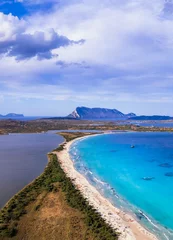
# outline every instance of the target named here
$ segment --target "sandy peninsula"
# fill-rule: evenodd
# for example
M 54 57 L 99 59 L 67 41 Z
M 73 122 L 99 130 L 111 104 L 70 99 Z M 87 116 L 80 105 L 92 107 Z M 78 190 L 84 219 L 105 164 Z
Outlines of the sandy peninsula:
M 129 215 L 119 209 L 115 207 L 95 189 L 87 180 L 87 179 L 74 168 L 73 162 L 70 158 L 69 151 L 71 145 L 75 140 L 69 142 L 64 145 L 64 150 L 59 152 L 55 152 L 62 167 L 67 176 L 70 177 L 76 187 L 80 190 L 83 195 L 89 202 L 102 216 L 106 221 L 108 223 L 117 231 L 121 233 L 119 239 L 122 240 L 157 240 L 157 237 L 156 237 L 142 226 L 133 218 Z M 78 138 L 77 140 L 88 137 L 89 136 Z

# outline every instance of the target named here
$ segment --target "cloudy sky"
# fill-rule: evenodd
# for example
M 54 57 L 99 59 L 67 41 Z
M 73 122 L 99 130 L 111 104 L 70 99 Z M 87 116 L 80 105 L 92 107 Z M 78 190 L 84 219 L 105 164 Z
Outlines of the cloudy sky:
M 132 111 L 138 114 L 156 114 L 173 115 L 173 13 L 173 0 L 64 0 L 0 0 L 0 7 L 0 113 L 5 114 L 9 112 L 23 113 L 27 115 L 48 116 L 59 116 L 68 114 L 77 106 L 99 107 L 116 108 L 126 113 Z

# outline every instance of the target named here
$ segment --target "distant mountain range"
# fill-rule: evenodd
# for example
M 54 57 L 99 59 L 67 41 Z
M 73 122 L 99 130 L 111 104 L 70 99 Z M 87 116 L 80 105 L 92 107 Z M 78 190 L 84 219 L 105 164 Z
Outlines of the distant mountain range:
M 6 115 L 1 115 L 0 113 L 0 118 L 7 118 L 20 117 L 24 117 L 24 115 L 23 114 L 9 113 Z
M 148 116 L 145 115 L 139 116 L 138 117 L 135 113 L 131 113 L 125 114 L 116 109 L 100 108 L 91 108 L 85 107 L 81 106 L 83 107 L 77 107 L 72 113 L 65 117 L 58 117 L 44 118 L 47 119 L 68 119 L 79 120 L 77 119 L 83 120 L 81 119 L 90 120 L 94 119 L 97 120 L 112 120 L 127 120 L 143 121 L 166 120 L 173 120 L 173 117 L 167 116 L 158 115 Z M 24 114 L 9 113 L 5 115 L 1 115 L 0 113 L 0 118 L 6 118 L 4 119 L 13 118 L 24 118 Z
M 100 108 L 91 108 L 85 107 L 81 106 L 83 107 L 78 107 L 70 114 L 65 118 L 78 119 L 106 119 L 112 119 L 127 120 L 125 119 L 132 120 L 137 120 L 142 121 L 149 120 L 147 121 L 158 120 L 173 120 L 173 117 L 167 116 L 158 115 L 148 116 L 144 115 L 140 116 L 138 116 L 134 113 L 131 113 L 125 114 L 116 109 Z
M 121 112 L 116 109 L 98 108 L 93 108 L 81 107 L 77 107 L 72 113 L 67 116 L 68 118 L 77 119 L 128 119 L 132 117 L 136 117 L 136 114 L 133 113 L 125 114 Z

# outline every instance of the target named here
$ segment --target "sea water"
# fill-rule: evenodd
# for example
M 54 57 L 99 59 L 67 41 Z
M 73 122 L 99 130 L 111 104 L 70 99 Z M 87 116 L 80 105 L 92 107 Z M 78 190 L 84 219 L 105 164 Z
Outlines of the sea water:
M 77 170 L 83 174 L 96 188 L 114 204 L 123 210 L 131 214 L 147 228 L 161 239 L 173 239 L 173 134 L 171 133 L 149 132 L 145 133 L 133 132 L 124 132 L 120 133 L 98 135 L 74 142 L 71 147 L 70 152 L 72 159 Z

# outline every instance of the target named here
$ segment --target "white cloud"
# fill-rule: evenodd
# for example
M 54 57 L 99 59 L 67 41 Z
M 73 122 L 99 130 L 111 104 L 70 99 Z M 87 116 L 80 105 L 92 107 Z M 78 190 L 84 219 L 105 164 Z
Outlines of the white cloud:
M 0 32 L 0 43 L 2 43 L 6 41 L 14 40 L 16 37 L 16 33 L 21 33 L 25 30 L 26 26 L 26 22 L 23 20 L 19 20 L 18 17 L 15 17 L 11 15 L 13 14 L 6 15 L 0 12 L 0 21 L 1 25 Z
M 14 56 L 17 60 L 21 60 L 36 57 L 40 60 L 45 59 L 50 59 L 58 54 L 52 54 L 52 50 L 67 46 L 73 44 L 77 44 L 82 43 L 82 40 L 78 41 L 73 41 L 64 36 L 57 34 L 53 28 L 42 31 L 38 31 L 38 30 L 33 33 L 26 33 L 27 25 L 28 23 L 22 19 L 21 21 L 16 17 L 12 16 L 11 14 L 7 15 L 0 13 L 0 20 L 1 24 L 0 35 L 0 54 L 4 54 L 6 56 Z
M 166 64 L 170 65 L 170 58 L 172 54 L 173 46 L 173 32 L 172 25 L 173 21 L 171 20 L 160 18 L 164 8 L 164 1 L 143 1 L 145 0 L 131 1 L 127 0 L 121 1 L 111 1 L 105 0 L 100 2 L 95 0 L 93 1 L 83 1 L 60 8 L 56 7 L 53 13 L 44 15 L 44 19 L 41 15 L 37 14 L 30 19 L 31 26 L 29 31 L 33 31 L 37 28 L 46 28 L 51 25 L 55 29 L 62 34 L 67 36 L 72 39 L 86 39 L 86 43 L 82 46 L 70 46 L 66 49 L 61 49 L 59 53 L 61 60 L 68 61 L 84 61 L 97 64 L 105 64 L 117 67 L 121 69 L 145 69 L 151 66 L 155 67 L 158 63 L 163 64 L 166 59 L 168 59 Z M 47 21 L 44 21 L 45 17 Z
M 86 42 L 82 45 L 69 45 L 65 48 L 51 49 L 51 53 L 60 55 L 56 59 L 44 60 L 38 63 L 36 57 L 27 61 L 16 62 L 13 57 L 5 57 L 2 62 L 0 68 L 0 82 L 4 89 L 8 88 L 10 94 L 14 93 L 25 92 L 24 96 L 49 99 L 56 99 L 57 95 L 62 99 L 68 99 L 73 98 L 76 102 L 85 99 L 111 101 L 128 101 L 132 99 L 135 101 L 172 101 L 173 80 L 171 76 L 173 75 L 172 67 L 173 45 L 173 19 L 165 17 L 165 1 L 161 0 L 105 0 L 101 1 L 97 0 L 84 0 L 82 1 L 66 1 L 67 4 L 57 1 L 52 11 L 44 14 L 37 13 L 20 20 L 11 16 L 0 15 L 0 21 L 2 24 L 0 31 L 0 43 L 5 42 L 9 39 L 16 39 L 18 32 L 30 35 L 34 38 L 36 32 L 44 32 L 44 38 L 36 42 L 40 47 L 44 41 L 53 39 L 52 35 L 48 33 L 47 29 L 52 28 L 57 33 L 75 41 L 86 38 Z M 46 94 L 45 90 L 40 93 L 39 90 L 43 87 L 48 86 L 50 94 Z M 58 89 L 63 89 L 68 92 L 61 95 Z M 13 90 L 10 86 L 12 79 L 14 79 Z M 61 62 L 62 66 L 56 64 L 57 61 Z M 31 87 L 34 83 L 36 91 Z M 36 0 L 35 3 L 41 3 Z M 28 3 L 32 1 L 24 1 Z M 24 91 L 26 86 L 27 91 Z

